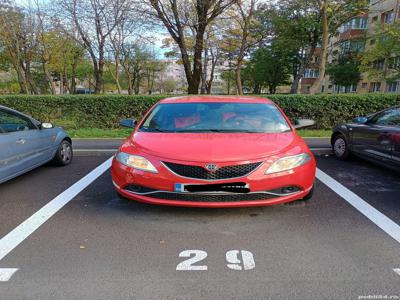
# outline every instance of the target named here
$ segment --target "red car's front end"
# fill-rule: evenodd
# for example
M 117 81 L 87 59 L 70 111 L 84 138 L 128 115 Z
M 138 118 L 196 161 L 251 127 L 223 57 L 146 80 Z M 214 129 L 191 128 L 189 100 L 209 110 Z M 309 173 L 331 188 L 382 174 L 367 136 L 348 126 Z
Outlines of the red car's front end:
M 305 198 L 312 193 L 316 169 L 315 160 L 311 152 L 283 114 L 272 102 L 267 102 L 280 112 L 289 129 L 276 132 L 266 132 L 250 131 L 249 128 L 258 128 L 261 123 L 255 121 L 254 109 L 247 110 L 245 114 L 238 116 L 243 105 L 228 105 L 232 103 L 252 103 L 265 105 L 266 99 L 248 98 L 198 98 L 189 97 L 160 101 L 166 104 L 202 103 L 194 110 L 183 105 L 182 113 L 176 115 L 176 110 L 172 110 L 174 115 L 173 124 L 174 131 L 168 126 L 149 131 L 145 121 L 156 115 L 154 123 L 162 123 L 162 115 L 153 108 L 138 125 L 133 133 L 121 146 L 113 161 L 112 170 L 113 183 L 118 193 L 127 198 L 146 203 L 177 206 L 204 207 L 222 207 L 263 206 L 283 203 Z M 221 118 L 229 130 L 200 130 L 201 118 L 195 114 L 202 116 L 202 111 L 208 104 L 213 110 L 213 114 L 221 112 Z M 170 116 L 172 112 L 166 111 L 164 116 Z M 209 103 L 224 103 L 216 106 Z M 203 117 L 211 124 L 210 118 Z M 269 119 L 264 122 L 271 124 Z M 157 120 L 157 113 L 161 116 Z M 243 123 L 248 122 L 248 126 Z

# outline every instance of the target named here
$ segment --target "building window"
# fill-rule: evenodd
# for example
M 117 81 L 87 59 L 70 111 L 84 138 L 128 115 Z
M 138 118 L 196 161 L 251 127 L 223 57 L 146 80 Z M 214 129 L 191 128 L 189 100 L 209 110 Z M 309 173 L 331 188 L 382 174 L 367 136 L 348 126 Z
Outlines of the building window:
M 347 40 L 343 42 L 340 45 L 343 54 L 344 53 L 350 53 L 348 52 L 356 53 L 363 52 L 365 48 L 365 44 L 364 41 L 356 40 Z
M 381 90 L 381 82 L 373 82 L 372 84 L 371 82 L 370 92 L 380 92 Z
M 341 33 L 345 32 L 349 30 L 356 29 L 367 29 L 368 19 L 366 18 L 355 18 L 345 23 L 339 30 Z
M 304 73 L 304 78 L 317 78 L 319 75 L 319 70 L 313 69 L 306 69 Z
M 374 69 L 381 70 L 381 71 L 384 70 L 385 66 L 385 59 L 380 59 L 382 60 L 378 60 L 373 63 L 373 65 Z
M 363 84 L 362 82 L 362 89 L 367 89 L 368 87 L 368 83 L 364 82 Z
M 382 22 L 387 24 L 389 23 L 393 23 L 395 15 L 394 11 L 392 10 L 387 12 L 386 12 L 382 14 Z
M 396 56 L 398 57 L 390 58 L 389 61 L 389 68 L 392 69 L 396 69 L 396 70 L 400 69 L 400 56 Z
M 357 85 L 344 86 L 336 85 L 335 86 L 334 91 L 337 93 L 355 93 L 357 90 Z
M 388 83 L 387 88 L 387 92 L 392 93 L 394 93 L 398 91 L 399 90 L 399 86 L 400 82 L 398 81 L 396 82 Z

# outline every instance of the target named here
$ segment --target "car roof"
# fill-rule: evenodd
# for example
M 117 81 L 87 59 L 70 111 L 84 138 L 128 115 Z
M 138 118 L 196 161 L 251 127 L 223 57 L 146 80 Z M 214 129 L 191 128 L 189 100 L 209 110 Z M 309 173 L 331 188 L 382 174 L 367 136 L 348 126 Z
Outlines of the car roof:
M 214 96 L 208 95 L 206 96 L 186 96 L 167 98 L 160 101 L 160 103 L 211 103 L 209 102 L 216 103 L 257 103 L 270 104 L 274 103 L 269 99 L 260 97 L 252 96 Z

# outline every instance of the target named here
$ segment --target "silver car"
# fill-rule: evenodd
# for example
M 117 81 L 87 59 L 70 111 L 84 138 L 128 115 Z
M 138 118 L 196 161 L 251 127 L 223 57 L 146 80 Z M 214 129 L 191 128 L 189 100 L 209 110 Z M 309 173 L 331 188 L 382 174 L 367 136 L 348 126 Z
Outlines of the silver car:
M 50 123 L 42 123 L 28 116 L 4 106 L 0 106 L 0 183 L 4 182 L 31 170 L 48 162 L 53 161 L 55 164 L 63 166 L 70 164 L 73 157 L 73 152 L 71 139 L 67 135 L 61 128 L 56 128 Z

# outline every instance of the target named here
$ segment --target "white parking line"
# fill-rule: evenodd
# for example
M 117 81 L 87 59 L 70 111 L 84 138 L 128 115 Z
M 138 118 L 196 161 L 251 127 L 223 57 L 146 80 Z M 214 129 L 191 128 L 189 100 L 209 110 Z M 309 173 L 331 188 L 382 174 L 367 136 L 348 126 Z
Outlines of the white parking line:
M 110 169 L 112 158 L 110 158 L 92 171 L 55 198 L 26 220 L 5 236 L 0 241 L 0 261 L 42 225 L 83 190 L 93 182 L 107 170 Z
M 400 226 L 376 209 L 361 198 L 334 179 L 319 169 L 317 169 L 316 177 L 327 186 L 350 204 L 379 227 L 383 230 L 395 240 L 400 243 Z
M 18 269 L 16 268 L 0 268 L 0 282 L 5 282 L 9 281 L 12 276 Z

